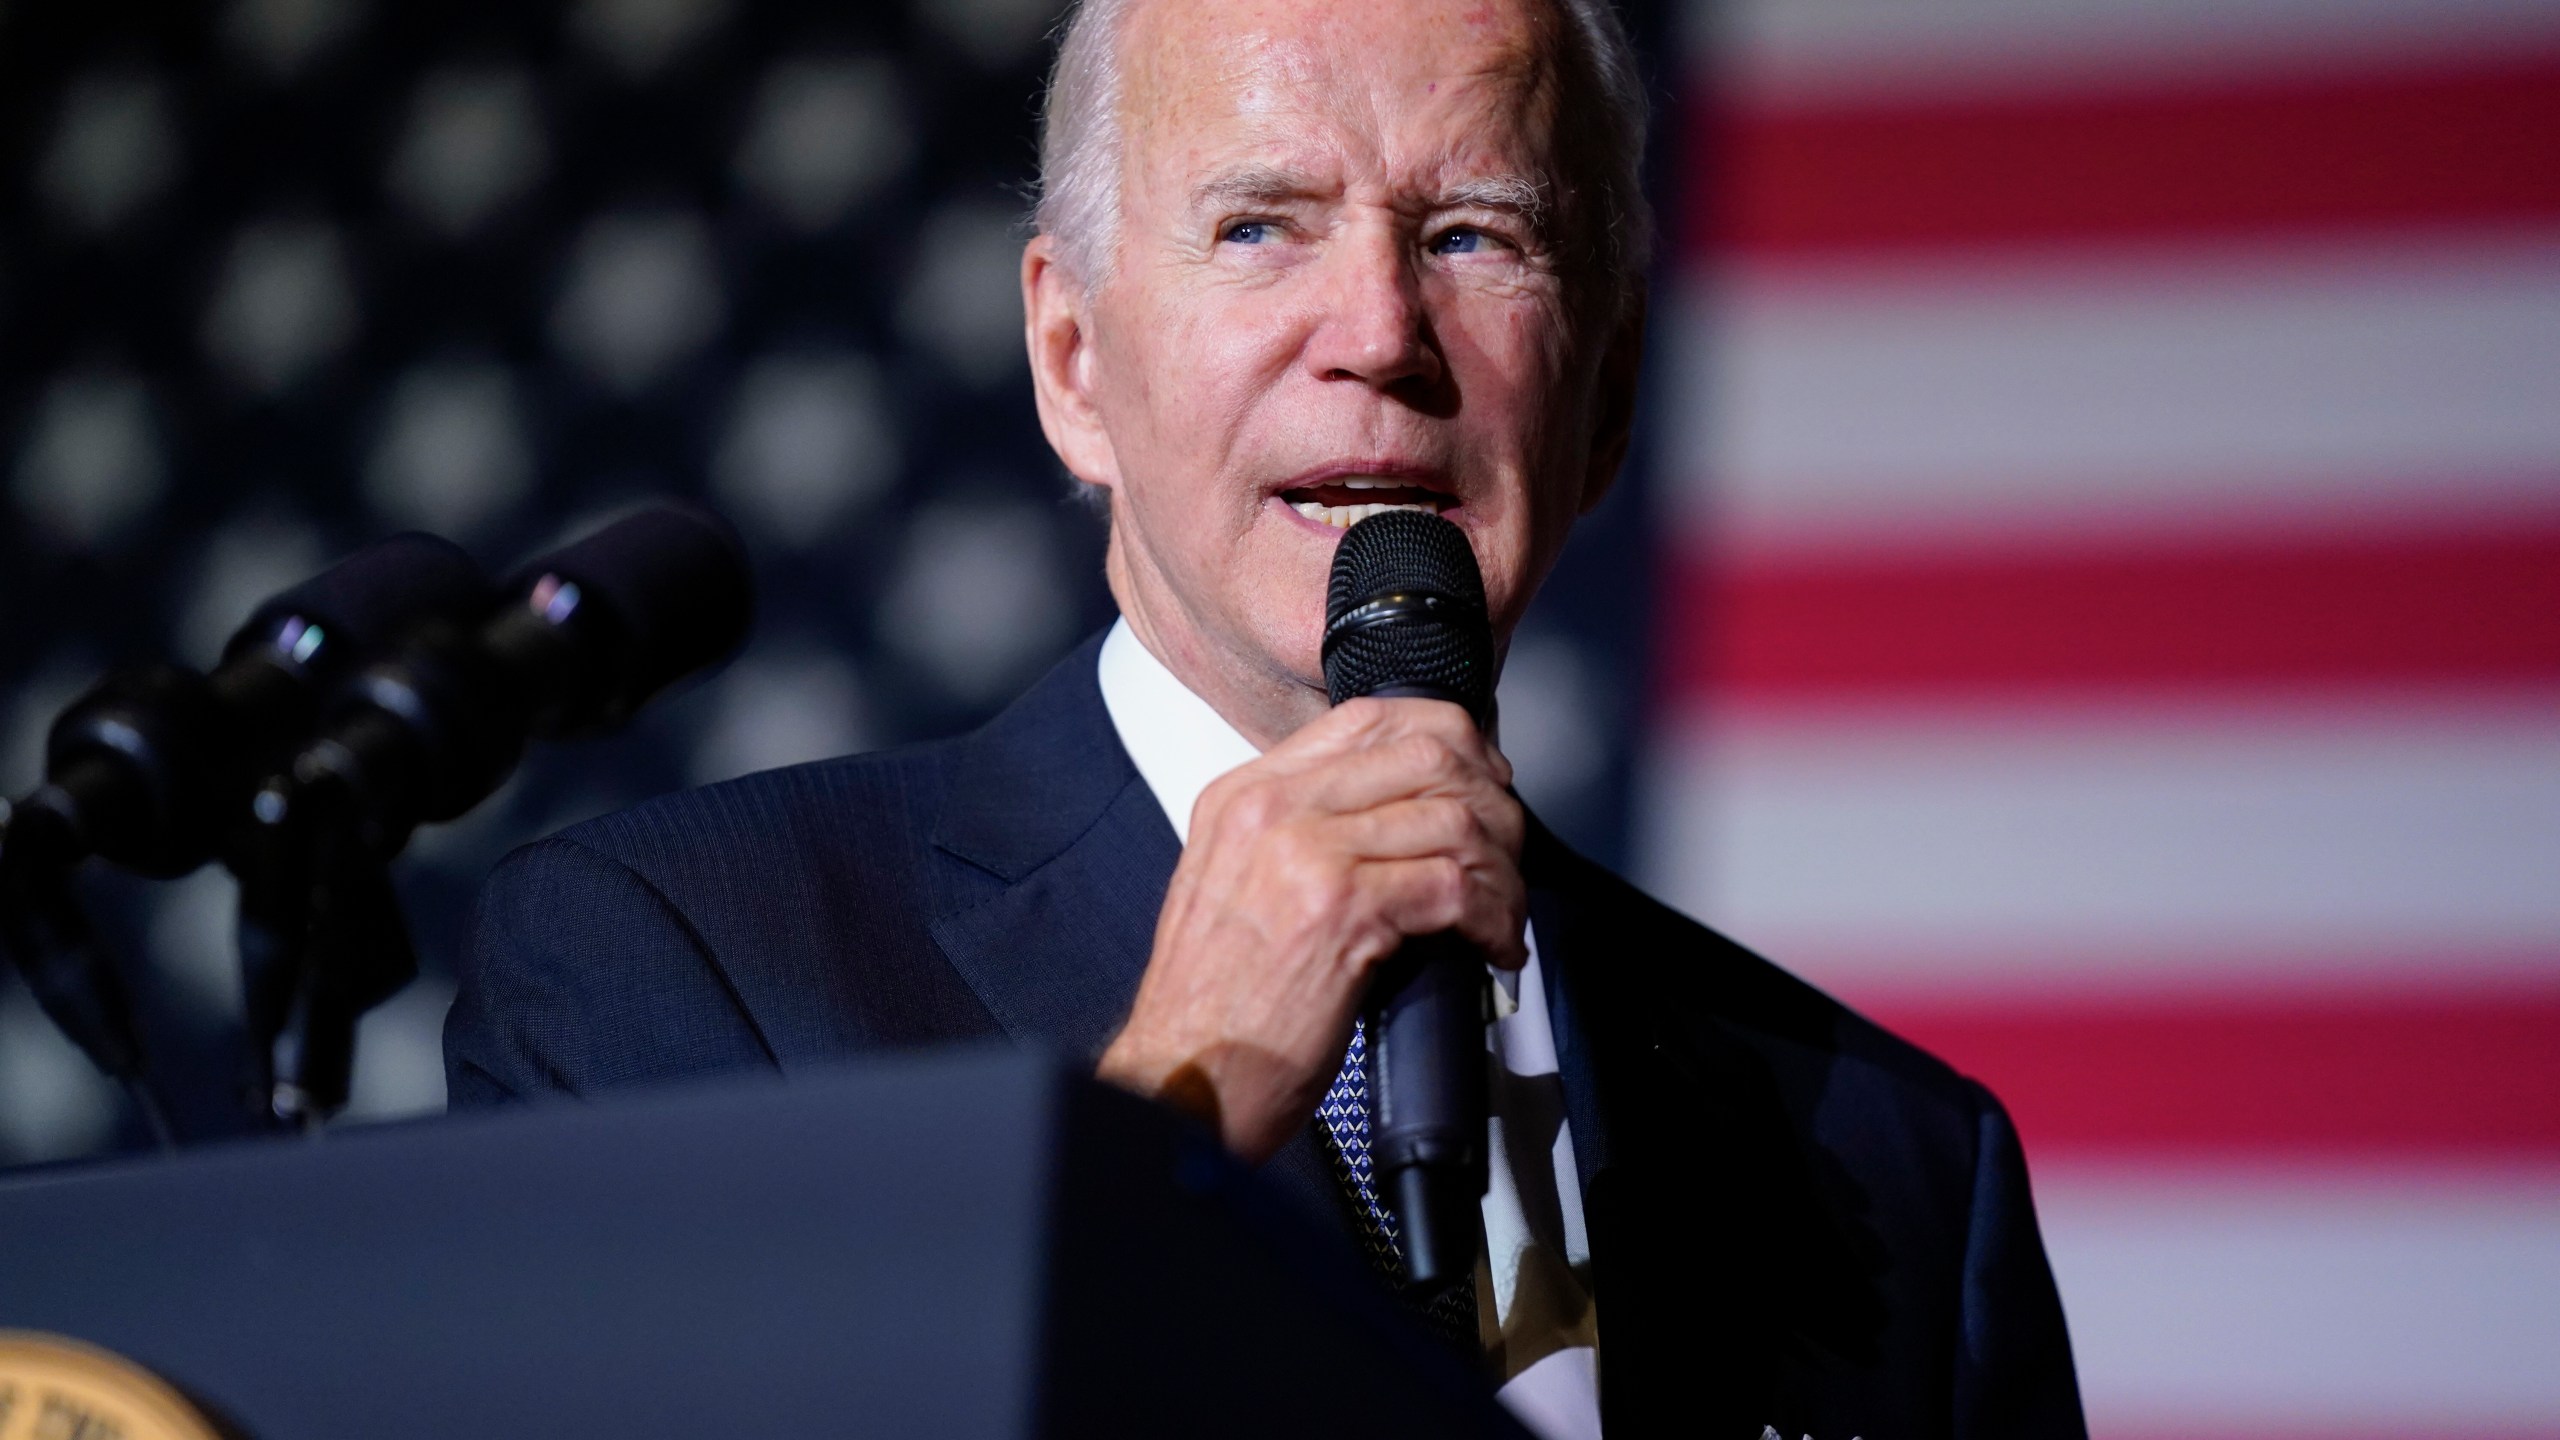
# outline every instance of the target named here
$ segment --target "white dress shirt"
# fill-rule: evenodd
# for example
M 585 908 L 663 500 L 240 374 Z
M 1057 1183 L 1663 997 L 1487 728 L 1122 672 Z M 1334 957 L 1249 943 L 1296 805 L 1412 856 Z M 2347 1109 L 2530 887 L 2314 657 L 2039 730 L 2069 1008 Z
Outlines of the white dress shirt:
M 1490 1029 L 1490 1185 L 1482 1205 L 1487 1250 L 1478 1271 L 1480 1324 L 1489 1362 L 1503 1381 L 1498 1397 L 1525 1425 L 1550 1440 L 1596 1440 L 1600 1433 L 1596 1369 L 1596 1313 L 1590 1286 L 1589 1244 L 1534 932 L 1529 932 L 1527 965 L 1515 974 L 1495 971 L 1495 1023 Z M 1097 674 L 1105 705 L 1124 748 L 1184 843 L 1199 794 L 1218 776 L 1257 757 L 1259 751 L 1147 650 L 1124 620 L 1114 624 L 1101 649 Z M 1511 1146 L 1508 1136 L 1542 1134 L 1552 1128 L 1554 1141 L 1541 1149 Z

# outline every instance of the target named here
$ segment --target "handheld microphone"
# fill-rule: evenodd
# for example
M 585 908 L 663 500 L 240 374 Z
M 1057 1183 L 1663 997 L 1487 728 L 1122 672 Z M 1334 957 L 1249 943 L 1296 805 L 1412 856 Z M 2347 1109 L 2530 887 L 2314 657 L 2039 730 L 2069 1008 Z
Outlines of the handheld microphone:
M 1401 1228 L 1409 1282 L 1428 1296 L 1472 1275 L 1481 1229 L 1481 1201 L 1488 1185 L 1487 980 L 1483 955 L 1453 932 L 1410 939 L 1378 973 L 1364 1007 L 1371 1116 L 1370 1157 Z M 1482 728 L 1491 720 L 1496 679 L 1493 641 L 1479 568 L 1461 529 L 1427 511 L 1385 511 L 1352 525 L 1337 547 L 1330 576 L 1322 657 L 1332 704 L 1365 695 L 1439 699 L 1459 704 Z

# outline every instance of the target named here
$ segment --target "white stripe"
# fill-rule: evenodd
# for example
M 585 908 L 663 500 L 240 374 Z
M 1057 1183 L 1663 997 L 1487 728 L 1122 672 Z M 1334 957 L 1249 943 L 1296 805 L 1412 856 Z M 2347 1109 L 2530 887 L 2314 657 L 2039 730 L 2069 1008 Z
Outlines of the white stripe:
M 1747 546 L 2052 529 L 2221 526 L 2263 518 L 2393 523 L 2401 513 L 2560 506 L 2560 236 L 2505 241 L 2373 249 L 2303 247 L 2143 260 L 1881 266 L 1816 275 L 1762 268 L 1691 290 L 1678 324 L 1674 362 L 1657 380 L 1673 397 L 1672 489 L 1691 520 Z
M 2037 1177 L 2037 1206 L 2066 1310 L 2093 1432 L 2214 1434 L 2337 1428 L 2359 1434 L 2460 1434 L 2466 1427 L 2560 1430 L 2560 1174 L 2530 1171 L 2464 1176 L 2197 1171 L 2182 1176 L 2147 1165 L 2113 1171 L 2048 1169 Z
M 1994 978 L 1935 973 L 1949 956 L 2045 956 L 2056 968 L 2103 956 L 2402 955 L 2421 966 L 2462 955 L 2560 955 L 2560 695 L 2467 709 L 2381 706 L 2091 712 L 2012 706 L 1975 713 L 1882 708 L 1828 718 L 1807 714 L 1693 723 L 1673 733 L 1650 780 L 1638 854 L 1653 893 L 1830 986 L 1871 994 L 1879 985 Z
M 1996 0 L 1749 0 L 1725 6 L 1693 0 L 1686 16 L 1690 63 L 1714 67 L 1727 90 L 1758 103 L 1813 104 L 1950 94 L 1966 97 L 2130 85 L 2381 63 L 2408 64 L 2511 55 L 2522 46 L 2560 41 L 2560 3 L 2548 0 Z

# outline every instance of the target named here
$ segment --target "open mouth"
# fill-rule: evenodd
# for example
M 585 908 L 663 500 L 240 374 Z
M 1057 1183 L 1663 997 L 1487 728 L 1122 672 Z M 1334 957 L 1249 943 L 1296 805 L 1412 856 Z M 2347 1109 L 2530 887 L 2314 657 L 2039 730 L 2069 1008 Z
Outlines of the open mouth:
M 1396 509 L 1420 510 L 1437 514 L 1456 505 L 1456 497 L 1405 480 L 1380 477 L 1342 476 L 1321 484 L 1285 490 L 1280 497 L 1294 510 L 1317 523 L 1344 529 L 1373 515 Z

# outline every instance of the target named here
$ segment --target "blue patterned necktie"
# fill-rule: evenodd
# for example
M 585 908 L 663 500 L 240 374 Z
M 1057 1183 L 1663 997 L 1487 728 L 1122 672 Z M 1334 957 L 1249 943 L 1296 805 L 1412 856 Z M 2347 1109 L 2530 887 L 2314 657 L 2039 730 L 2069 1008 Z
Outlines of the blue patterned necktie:
M 1356 1020 L 1346 1057 L 1317 1111 L 1328 1154 L 1359 1224 L 1370 1259 L 1417 1318 L 1471 1355 L 1481 1355 L 1475 1284 L 1471 1275 L 1428 1302 L 1415 1298 L 1403 1285 L 1404 1265 L 1398 1221 L 1377 1195 L 1370 1149 L 1370 1116 L 1364 1023 Z

